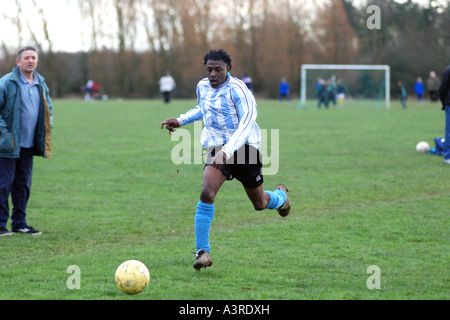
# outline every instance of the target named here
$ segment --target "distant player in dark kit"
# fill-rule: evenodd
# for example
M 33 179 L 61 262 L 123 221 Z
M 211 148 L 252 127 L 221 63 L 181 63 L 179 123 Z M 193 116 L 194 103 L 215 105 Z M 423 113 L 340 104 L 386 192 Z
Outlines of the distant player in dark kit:
M 407 105 L 406 106 L 407 96 L 407 90 L 405 86 L 402 81 L 398 81 L 398 88 L 399 88 L 401 104 L 403 109 L 406 109 Z
M 428 91 L 430 96 L 430 100 L 434 102 L 435 102 L 439 100 L 439 96 L 438 89 L 440 84 L 440 80 L 439 79 L 434 71 L 431 71 L 428 78 L 426 83 Z

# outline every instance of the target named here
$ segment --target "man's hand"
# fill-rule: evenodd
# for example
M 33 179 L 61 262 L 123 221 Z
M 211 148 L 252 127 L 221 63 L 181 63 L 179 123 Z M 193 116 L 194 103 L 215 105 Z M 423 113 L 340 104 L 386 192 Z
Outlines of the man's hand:
M 211 159 L 211 163 L 210 165 L 219 170 L 226 164 L 227 158 L 226 154 L 221 150 Z
M 178 119 L 168 119 L 161 123 L 161 129 L 165 128 L 164 127 L 164 125 L 169 132 L 169 134 L 170 136 L 172 132 L 175 132 L 175 128 L 177 128 L 180 126 L 177 120 Z

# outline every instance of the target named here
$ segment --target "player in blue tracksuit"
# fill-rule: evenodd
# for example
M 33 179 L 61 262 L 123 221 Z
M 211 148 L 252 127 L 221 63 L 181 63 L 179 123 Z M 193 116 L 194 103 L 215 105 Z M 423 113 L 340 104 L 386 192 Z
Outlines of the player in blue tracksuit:
M 284 98 L 287 102 L 290 102 L 290 88 L 289 84 L 286 79 L 287 78 L 282 78 L 280 83 L 279 86 L 279 102 L 282 102 Z
M 424 97 L 425 86 L 421 77 L 418 77 L 417 80 L 414 85 L 414 90 L 416 94 L 417 100 L 417 102 L 422 103 L 424 102 L 423 96 Z
M 287 188 L 283 185 L 278 185 L 275 191 L 265 191 L 263 187 L 262 165 L 258 149 L 260 145 L 261 136 L 259 127 L 256 121 L 257 115 L 256 102 L 253 95 L 247 87 L 245 83 L 229 74 L 232 68 L 230 56 L 223 50 L 212 50 L 204 56 L 204 62 L 206 66 L 207 78 L 202 79 L 197 86 L 198 105 L 178 118 L 167 119 L 162 123 L 161 128 L 166 127 L 171 134 L 176 128 L 196 121 L 203 120 L 205 126 L 201 136 L 201 142 L 208 153 L 208 157 L 203 174 L 203 185 L 195 216 L 196 247 L 197 251 L 194 267 L 197 271 L 212 265 L 210 253 L 209 233 L 215 210 L 214 203 L 216 195 L 225 181 L 235 178 L 242 183 L 248 196 L 256 210 L 276 209 L 282 217 L 287 216 L 290 210 L 290 204 L 287 194 Z

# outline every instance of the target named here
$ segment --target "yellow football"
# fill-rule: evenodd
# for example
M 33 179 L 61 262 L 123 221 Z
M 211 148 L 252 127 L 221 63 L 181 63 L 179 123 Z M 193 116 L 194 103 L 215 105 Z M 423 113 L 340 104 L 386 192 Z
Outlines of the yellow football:
M 141 262 L 136 260 L 129 260 L 122 263 L 117 269 L 115 274 L 115 278 L 116 286 L 123 292 L 127 294 L 133 295 L 137 294 L 141 292 L 148 286 L 150 279 L 150 274 L 147 267 Z

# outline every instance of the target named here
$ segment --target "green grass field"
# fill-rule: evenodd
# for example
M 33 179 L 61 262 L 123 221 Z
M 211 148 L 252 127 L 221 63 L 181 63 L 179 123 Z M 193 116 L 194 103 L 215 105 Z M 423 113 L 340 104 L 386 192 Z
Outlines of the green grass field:
M 211 236 L 213 267 L 197 273 L 192 267 L 195 257 L 194 215 L 202 183 L 202 165 L 174 165 L 171 160 L 171 150 L 177 144 L 160 125 L 164 119 L 177 116 L 195 105 L 195 101 L 177 100 L 168 106 L 157 100 L 90 102 L 54 99 L 53 159 L 36 158 L 31 198 L 28 209 L 28 223 L 44 233 L 40 236 L 15 235 L 0 238 L 0 299 L 129 300 L 248 300 L 359 299 L 363 300 L 422 299 L 450 299 L 449 258 L 450 166 L 442 164 L 444 158 L 415 152 L 416 143 L 424 139 L 434 146 L 433 138 L 444 135 L 444 114 L 436 103 L 419 105 L 411 101 L 406 111 L 395 101 L 389 110 L 377 108 L 375 102 L 350 102 L 342 109 L 317 110 L 312 103 L 304 109 L 296 109 L 296 102 L 289 105 L 268 100 L 258 101 L 258 124 L 265 129 L 280 129 L 280 162 L 278 174 L 265 176 L 265 188 L 273 190 L 277 183 L 287 184 L 293 209 L 287 218 L 280 218 L 276 211 L 255 212 L 239 181 L 227 182 L 218 194 Z M 138 296 L 127 296 L 117 289 L 114 282 L 114 271 L 124 260 L 136 259 L 146 263 L 151 275 L 150 286 Z M 372 264 L 380 268 L 381 289 L 369 289 L 365 283 L 371 274 L 366 271 Z M 79 266 L 81 289 L 69 289 L 66 282 L 72 274 L 66 270 L 73 265 Z

